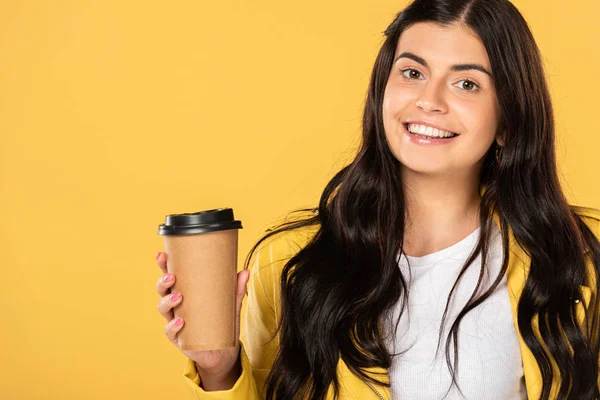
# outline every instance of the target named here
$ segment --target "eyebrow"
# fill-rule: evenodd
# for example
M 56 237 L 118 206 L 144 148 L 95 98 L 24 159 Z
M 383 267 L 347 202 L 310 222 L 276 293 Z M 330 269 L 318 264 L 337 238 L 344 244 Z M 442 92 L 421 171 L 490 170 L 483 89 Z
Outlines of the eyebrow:
M 478 70 L 492 77 L 490 72 L 481 65 L 479 64 L 470 63 L 468 64 L 458 64 L 451 66 L 451 71 Z M 403 52 L 394 60 L 394 64 L 399 58 L 408 58 L 413 60 L 419 63 L 428 68 L 429 67 L 426 61 L 422 58 L 412 53 L 408 52 Z

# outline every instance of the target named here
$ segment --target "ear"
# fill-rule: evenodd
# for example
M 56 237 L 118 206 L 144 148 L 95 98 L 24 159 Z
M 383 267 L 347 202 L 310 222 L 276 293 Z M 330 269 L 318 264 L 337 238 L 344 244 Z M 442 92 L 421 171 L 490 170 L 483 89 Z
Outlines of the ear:
M 504 122 L 505 121 L 501 120 L 497 128 L 495 139 L 500 146 L 504 146 L 505 144 L 506 131 Z
M 496 138 L 495 138 L 499 146 L 504 146 L 505 144 L 505 140 L 504 140 L 506 133 L 506 131 L 501 131 L 503 132 L 499 132 L 496 136 Z

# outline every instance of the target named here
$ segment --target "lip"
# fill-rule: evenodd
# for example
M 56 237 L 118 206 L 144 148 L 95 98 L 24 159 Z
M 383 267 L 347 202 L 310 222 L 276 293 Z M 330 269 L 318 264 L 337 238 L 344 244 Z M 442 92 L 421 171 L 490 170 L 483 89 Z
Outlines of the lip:
M 402 123 L 407 130 L 408 130 L 408 125 L 411 124 L 415 124 L 422 125 L 449 132 L 451 132 L 459 136 L 460 134 L 449 129 L 444 128 L 440 126 L 430 122 L 417 120 L 407 120 L 402 122 Z

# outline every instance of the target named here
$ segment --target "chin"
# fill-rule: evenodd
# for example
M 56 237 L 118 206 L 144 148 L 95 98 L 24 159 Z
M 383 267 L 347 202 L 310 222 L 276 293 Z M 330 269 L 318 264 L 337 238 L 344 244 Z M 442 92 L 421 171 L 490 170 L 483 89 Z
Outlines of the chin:
M 416 159 L 416 157 L 395 157 L 400 163 L 402 168 L 418 173 L 434 175 L 442 175 L 446 174 L 449 170 L 448 166 L 444 163 L 440 162 L 434 162 L 432 163 L 430 159 Z

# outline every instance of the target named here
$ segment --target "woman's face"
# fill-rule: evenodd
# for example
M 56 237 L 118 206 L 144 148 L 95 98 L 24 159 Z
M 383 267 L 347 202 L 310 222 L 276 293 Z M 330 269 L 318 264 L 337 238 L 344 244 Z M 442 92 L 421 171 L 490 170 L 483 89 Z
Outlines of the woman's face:
M 490 63 L 483 44 L 475 33 L 468 28 L 457 24 L 445 27 L 432 23 L 417 23 L 405 30 L 399 38 L 390 75 L 385 89 L 382 114 L 386 137 L 392 152 L 404 167 L 413 171 L 430 174 L 473 173 L 478 172 L 483 158 L 497 136 L 500 117 L 500 110 L 492 80 Z M 454 138 L 433 140 L 421 139 L 409 133 L 408 129 L 429 136 L 436 134 L 433 130 L 420 131 L 429 126 L 457 134 Z M 414 128 L 410 123 L 423 126 Z M 503 144 L 502 139 L 498 136 L 498 143 Z

